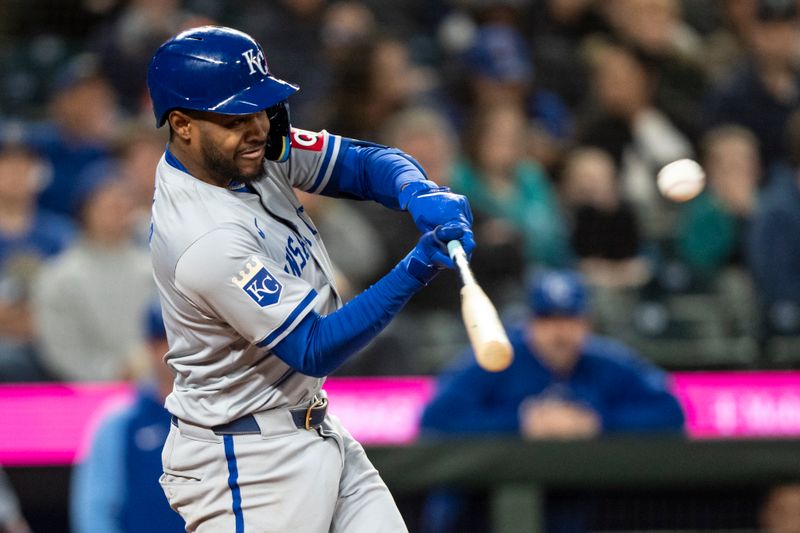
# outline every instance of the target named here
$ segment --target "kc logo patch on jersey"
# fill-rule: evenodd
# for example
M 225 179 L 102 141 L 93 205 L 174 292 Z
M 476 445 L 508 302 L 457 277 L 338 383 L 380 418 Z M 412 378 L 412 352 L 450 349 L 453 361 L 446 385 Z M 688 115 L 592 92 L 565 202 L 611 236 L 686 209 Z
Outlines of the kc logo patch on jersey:
M 239 276 L 231 280 L 239 287 L 255 302 L 262 308 L 275 304 L 279 301 L 282 291 L 282 284 L 273 276 L 269 272 L 260 260 L 252 256 L 245 266 L 245 270 L 239 272 Z
M 309 131 L 297 128 L 291 128 L 291 144 L 293 148 L 321 152 L 324 142 L 324 136 L 322 133 Z

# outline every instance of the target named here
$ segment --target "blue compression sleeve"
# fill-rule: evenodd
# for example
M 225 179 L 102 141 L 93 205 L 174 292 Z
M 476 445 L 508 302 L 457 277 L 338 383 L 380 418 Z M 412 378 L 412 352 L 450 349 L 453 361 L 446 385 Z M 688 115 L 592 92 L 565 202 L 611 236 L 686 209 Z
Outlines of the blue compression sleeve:
M 340 197 L 362 200 L 372 200 L 392 209 L 405 209 L 410 195 L 400 195 L 406 185 L 418 181 L 420 185 L 408 190 L 420 187 L 429 188 L 438 187 L 435 183 L 427 180 L 424 170 L 412 157 L 396 149 L 343 137 L 337 161 L 332 172 L 330 180 L 322 192 L 325 196 Z M 401 196 L 409 197 L 401 200 Z
M 424 285 L 400 264 L 375 284 L 333 313 L 323 316 L 312 311 L 280 342 L 271 350 L 284 362 L 301 373 L 315 377 L 325 376 L 340 366 L 348 357 L 368 344 L 402 308 L 412 295 Z

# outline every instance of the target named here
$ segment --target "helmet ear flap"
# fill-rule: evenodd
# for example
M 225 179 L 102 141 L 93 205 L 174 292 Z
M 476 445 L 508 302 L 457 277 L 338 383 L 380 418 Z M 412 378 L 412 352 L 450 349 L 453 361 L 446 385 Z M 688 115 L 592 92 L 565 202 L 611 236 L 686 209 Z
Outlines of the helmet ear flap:
M 285 161 L 289 158 L 291 146 L 290 137 L 290 122 L 289 107 L 288 102 L 284 101 L 276 104 L 266 109 L 267 115 L 270 122 L 270 129 L 267 140 L 265 152 L 266 159 L 279 162 Z

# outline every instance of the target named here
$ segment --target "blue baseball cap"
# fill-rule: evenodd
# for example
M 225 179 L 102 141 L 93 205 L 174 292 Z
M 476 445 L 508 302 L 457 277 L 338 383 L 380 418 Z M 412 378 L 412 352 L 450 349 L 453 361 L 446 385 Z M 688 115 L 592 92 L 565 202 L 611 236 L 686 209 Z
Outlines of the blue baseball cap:
M 529 288 L 529 304 L 536 317 L 576 317 L 585 315 L 588 310 L 588 294 L 585 284 L 581 275 L 573 271 L 565 270 L 548 270 L 538 272 L 534 275 Z
M 216 112 L 221 114 L 244 115 L 263 110 L 285 100 L 299 90 L 298 86 L 274 77 L 269 69 L 263 49 L 252 37 L 235 29 L 217 26 L 202 26 L 182 32 L 165 42 L 155 53 L 148 67 L 147 80 L 157 127 L 161 127 L 166 121 L 169 111 L 178 108 Z
M 530 80 L 533 74 L 533 67 L 528 50 L 526 41 L 518 31 L 512 27 L 500 24 L 492 24 L 483 27 L 478 30 L 473 46 L 467 52 L 467 67 L 472 73 L 484 76 L 500 82 L 525 82 Z

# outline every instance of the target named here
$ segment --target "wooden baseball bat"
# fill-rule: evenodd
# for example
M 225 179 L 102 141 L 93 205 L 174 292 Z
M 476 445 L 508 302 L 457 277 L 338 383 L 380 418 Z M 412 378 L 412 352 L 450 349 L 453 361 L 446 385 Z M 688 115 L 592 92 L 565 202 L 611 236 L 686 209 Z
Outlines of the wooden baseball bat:
M 478 364 L 484 369 L 491 372 L 498 372 L 504 370 L 511 364 L 513 357 L 513 350 L 494 306 L 476 280 L 471 270 L 465 253 L 460 242 L 455 240 L 449 242 L 447 246 L 451 258 L 457 266 L 463 283 L 461 290 L 461 301 L 462 317 Z

